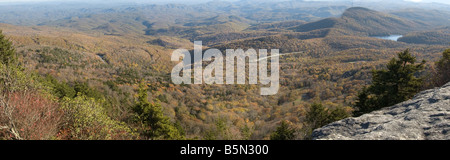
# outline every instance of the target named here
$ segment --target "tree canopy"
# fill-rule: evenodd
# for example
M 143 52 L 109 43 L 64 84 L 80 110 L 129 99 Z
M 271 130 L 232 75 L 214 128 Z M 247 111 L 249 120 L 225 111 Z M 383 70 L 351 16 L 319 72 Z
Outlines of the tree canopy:
M 17 62 L 17 58 L 15 50 L 13 46 L 12 45 L 11 41 L 3 35 L 1 29 L 0 31 L 0 61 L 1 63 L 6 65 L 7 66 L 13 64 Z
M 171 140 L 180 139 L 184 139 L 184 136 L 180 134 L 180 131 L 175 127 L 173 123 L 171 123 L 169 118 L 163 114 L 161 106 L 158 102 L 154 103 L 150 103 L 147 98 L 149 97 L 147 92 L 148 88 L 144 80 L 139 84 L 138 95 L 138 100 L 136 104 L 133 109 L 136 114 L 136 118 L 142 125 L 142 134 L 149 139 L 161 139 L 159 138 L 168 139 L 173 139 Z
M 375 70 L 372 71 L 372 84 L 362 89 L 358 96 L 354 108 L 357 110 L 353 113 L 357 116 L 385 107 L 390 106 L 409 99 L 417 93 L 422 88 L 422 78 L 417 77 L 418 72 L 424 69 L 425 60 L 418 64 L 416 64 L 416 58 L 410 54 L 408 49 L 398 54 L 398 58 L 393 58 L 386 66 L 387 69 Z
M 270 139 L 273 140 L 293 140 L 295 137 L 295 129 L 290 126 L 287 121 L 282 121 L 279 127 L 277 127 L 276 131 L 271 134 Z

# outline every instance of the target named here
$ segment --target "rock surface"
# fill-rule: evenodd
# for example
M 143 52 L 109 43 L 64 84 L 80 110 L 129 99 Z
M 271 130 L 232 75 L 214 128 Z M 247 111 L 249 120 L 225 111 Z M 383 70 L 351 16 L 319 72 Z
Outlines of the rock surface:
M 359 117 L 354 117 L 341 120 L 327 125 L 321 128 L 314 130 L 313 135 L 313 139 L 318 140 L 439 140 L 443 139 L 450 140 L 450 82 L 442 87 L 428 90 L 420 92 L 412 99 L 393 106 L 389 107 L 363 115 Z

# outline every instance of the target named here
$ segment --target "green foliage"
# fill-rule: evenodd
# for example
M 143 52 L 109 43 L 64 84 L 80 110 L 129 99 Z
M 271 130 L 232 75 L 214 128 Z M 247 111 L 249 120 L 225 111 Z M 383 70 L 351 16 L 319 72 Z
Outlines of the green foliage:
M 415 75 L 424 68 L 425 61 L 419 64 L 415 64 L 416 58 L 410 54 L 408 49 L 398 54 L 398 59 L 394 58 L 387 64 L 387 69 L 376 70 L 372 71 L 373 76 L 372 79 L 372 84 L 368 87 L 363 89 L 359 94 L 356 102 L 354 106 L 355 110 L 354 115 L 358 116 L 381 108 L 393 105 L 406 100 L 410 98 L 416 94 L 420 89 L 422 85 L 422 79 L 415 76 Z
M 120 91 L 120 90 L 117 85 L 114 81 L 109 80 L 103 83 L 108 86 L 112 91 Z
M 81 139 L 85 140 L 94 139 L 133 139 L 137 135 L 124 123 L 110 118 L 106 113 L 103 107 L 97 100 L 104 96 L 94 89 L 89 87 L 86 83 L 76 83 L 73 87 L 64 82 L 61 82 L 50 76 L 43 78 L 25 71 L 19 64 L 14 61 L 15 53 L 10 43 L 5 42 L 2 34 L 2 45 L 0 48 L 3 58 L 8 59 L 0 63 L 0 79 L 1 93 L 19 93 L 31 90 L 37 90 L 36 94 L 48 95 L 45 93 L 51 93 L 52 95 L 48 94 L 49 99 L 45 99 L 50 103 L 43 105 L 54 105 L 55 107 L 64 111 L 64 123 L 58 138 L 63 139 Z M 61 98 L 60 104 L 52 103 L 53 96 Z M 41 103 L 37 102 L 30 102 L 30 105 L 36 105 Z M 39 95 L 29 95 L 32 97 Z M 21 116 L 26 117 L 29 115 L 22 115 Z M 34 119 L 37 117 L 30 117 Z M 43 128 L 36 128 L 38 130 Z
M 15 49 L 10 41 L 4 36 L 0 29 L 0 82 L 1 92 L 13 92 L 21 90 L 25 90 L 34 88 L 38 88 L 40 87 L 39 83 L 35 83 L 35 75 L 24 72 L 24 68 L 18 63 L 16 54 Z
M 214 131 L 210 130 L 211 131 L 207 131 L 203 137 L 203 140 L 217 140 L 217 137 Z
M 12 65 L 17 63 L 17 56 L 14 47 L 13 47 L 11 42 L 3 35 L 1 29 L 0 31 L 0 63 L 1 63 L 7 66 Z
M 34 76 L 26 73 L 22 71 L 22 70 L 19 66 L 15 67 L 11 66 L 7 66 L 3 64 L 0 63 L 0 84 L 1 90 L 0 92 L 13 92 L 21 90 L 25 90 L 33 88 L 38 88 L 39 84 L 35 83 L 34 82 Z
M 215 121 L 215 125 L 210 130 L 206 132 L 203 138 L 205 140 L 229 140 L 233 139 L 231 132 L 230 134 L 230 129 L 227 123 L 227 120 L 223 118 L 220 118 Z
M 83 95 L 79 95 L 75 98 L 71 98 L 65 97 L 62 101 L 62 108 L 67 116 L 68 128 L 65 128 L 70 131 L 67 136 L 71 139 L 90 140 L 97 140 L 120 139 L 131 139 L 136 136 L 131 129 L 124 123 L 113 119 L 108 116 L 101 105 L 94 99 Z
M 158 98 L 161 102 L 168 103 L 167 96 L 165 94 L 161 94 L 157 96 L 159 97 Z
M 328 119 L 329 119 L 329 123 L 341 120 L 346 118 L 350 116 L 350 115 L 345 109 L 341 107 L 338 107 L 333 110 L 332 110 Z
M 75 82 L 75 84 L 71 85 L 65 82 L 59 82 L 57 79 L 50 75 L 48 75 L 41 81 L 47 86 L 51 88 L 52 94 L 61 99 L 65 97 L 72 98 L 74 98 L 80 95 L 83 95 L 87 97 L 96 99 L 98 101 L 105 101 L 105 97 L 103 93 L 94 88 L 89 86 L 87 82 Z
M 75 69 L 84 68 L 92 63 L 93 62 L 89 62 L 85 59 L 83 59 L 83 55 L 80 53 L 67 50 L 56 47 L 52 48 L 48 47 L 42 47 L 44 48 L 34 50 L 37 54 L 35 58 L 39 63 L 41 65 L 48 67 L 53 66 L 52 68 L 62 69 L 71 68 Z
M 192 12 L 191 17 L 176 15 L 172 17 L 170 13 L 177 13 L 179 7 L 152 6 L 150 17 L 140 16 L 140 11 L 114 9 L 120 13 L 90 14 L 93 16 L 69 16 L 75 18 L 52 22 L 36 27 L 21 27 L 1 25 L 18 46 L 19 56 L 25 67 L 42 75 L 51 74 L 57 79 L 48 85 L 55 96 L 61 99 L 68 97 L 72 99 L 77 98 L 77 92 L 94 98 L 97 104 L 102 107 L 109 117 L 126 122 L 135 128 L 139 128 L 142 138 L 147 137 L 144 133 L 153 129 L 137 118 L 133 121 L 137 113 L 133 112 L 135 103 L 133 86 L 143 78 L 149 80 L 152 92 L 147 102 L 152 106 L 163 107 L 164 114 L 174 117 L 175 127 L 183 135 L 190 138 L 205 135 L 204 139 L 260 139 L 269 137 L 274 123 L 289 119 L 292 127 L 311 131 L 305 117 L 305 111 L 312 102 L 319 101 L 325 102 L 325 115 L 336 118 L 329 118 L 329 122 L 344 118 L 347 112 L 341 107 L 352 103 L 357 94 L 357 90 L 371 80 L 370 70 L 374 68 L 379 69 L 384 61 L 392 57 L 392 52 L 409 46 L 416 52 L 424 53 L 419 55 L 428 59 L 437 59 L 438 54 L 445 46 L 415 45 L 366 37 L 370 34 L 389 34 L 389 32 L 404 32 L 417 29 L 411 22 L 372 11 L 359 8 L 348 10 L 345 16 L 311 23 L 297 27 L 304 21 L 289 21 L 296 19 L 303 19 L 309 22 L 317 20 L 317 14 L 324 14 L 324 18 L 330 15 L 339 16 L 347 7 L 326 7 L 311 15 L 305 14 L 293 15 L 289 12 L 278 12 L 274 17 L 273 11 L 263 10 L 254 15 L 242 16 L 256 21 L 249 23 L 240 17 L 226 15 L 216 16 L 214 11 L 208 17 L 196 15 L 195 7 L 184 8 L 183 12 Z M 190 48 L 193 39 L 203 39 L 204 45 L 222 49 L 233 48 L 255 48 L 280 49 L 281 53 L 290 53 L 280 57 L 280 93 L 273 96 L 259 96 L 259 86 L 251 85 L 173 85 L 170 81 L 170 48 Z M 29 75 L 23 72 L 7 72 L 10 75 L 6 84 L 14 84 L 18 90 L 30 86 Z M 318 9 L 309 5 L 305 8 L 303 2 L 299 2 L 301 11 L 307 13 Z M 440 33 L 439 39 L 432 39 L 433 34 L 418 35 L 424 39 L 437 40 L 449 38 Z M 55 30 L 46 26 L 50 24 L 54 26 L 64 26 L 69 32 Z M 243 32 L 241 22 L 254 25 Z M 158 36 L 138 36 L 153 30 Z M 238 6 L 234 9 L 238 15 L 240 8 L 249 6 Z M 296 30 L 301 32 L 288 31 L 292 27 Z M 80 32 L 72 33 L 70 29 L 75 29 Z M 151 45 L 141 43 L 150 40 Z M 367 94 L 364 98 L 370 98 L 373 94 Z M 277 6 L 292 5 L 277 3 Z M 2 11 L 6 14 L 11 14 L 6 9 Z M 166 139 L 162 136 L 152 139 Z
M 242 136 L 244 137 L 241 139 L 245 140 L 249 140 L 253 133 L 251 132 L 253 131 L 252 128 L 247 125 L 243 125 L 245 126 L 241 128 Z
M 437 80 L 437 85 L 440 86 L 450 81 L 450 49 L 444 50 L 442 58 L 436 63 L 437 73 L 436 77 L 435 77 Z
M 227 140 L 231 139 L 231 134 L 229 132 L 229 128 L 227 124 L 225 119 L 222 118 L 217 121 L 216 122 L 216 137 L 219 137 L 217 138 Z
M 9 41 L 10 40 L 4 38 L 0 30 L 0 99 L 1 103 L 0 108 L 0 126 L 5 126 L 6 128 L 0 129 L 0 139 L 15 139 L 19 140 L 24 139 L 30 140 L 32 139 L 37 140 L 54 139 L 59 130 L 63 113 L 60 112 L 58 104 L 54 102 L 53 96 L 47 93 L 47 88 L 37 81 L 38 77 L 34 74 L 27 73 L 21 65 L 17 62 L 15 50 Z
M 305 119 L 306 124 L 305 124 L 304 128 L 302 128 L 301 132 L 303 132 L 304 139 L 309 139 L 311 135 L 313 130 L 321 127 L 333 122 L 349 117 L 350 115 L 344 108 L 340 107 L 336 107 L 335 109 L 331 109 L 331 110 L 319 103 L 316 103 L 312 104 L 309 110 L 306 114 Z
M 329 117 L 328 109 L 321 104 L 317 103 L 313 103 L 315 104 L 312 104 L 309 110 L 306 115 L 306 121 L 312 129 L 315 129 L 325 125 L 329 123 L 330 122 Z
M 174 125 L 174 126 L 178 131 L 180 135 L 186 135 L 186 132 L 179 121 L 177 121 Z M 180 137 L 180 139 L 184 139 L 184 137 Z
M 93 98 L 97 100 L 104 100 L 105 98 L 103 94 L 99 91 L 89 86 L 88 83 L 84 82 L 76 82 L 74 86 L 73 87 L 75 91 L 77 94 L 80 93 L 83 95 L 86 95 L 88 97 Z
M 53 95 L 61 99 L 65 97 L 67 97 L 71 98 L 75 97 L 77 93 L 74 88 L 63 82 L 59 82 L 57 79 L 50 75 L 47 75 L 44 80 L 45 85 L 51 88 L 52 92 Z
M 150 103 L 147 98 L 148 98 L 147 88 L 146 84 L 143 80 L 139 85 L 138 94 L 138 100 L 136 104 L 133 109 L 136 114 L 136 118 L 142 125 L 142 134 L 148 139 L 170 139 L 168 140 L 184 139 L 184 135 L 182 135 L 178 128 L 173 125 L 168 117 L 163 114 L 161 106 L 159 103 Z
M 293 140 L 295 137 L 295 129 L 290 127 L 290 126 L 286 121 L 282 121 L 279 127 L 277 127 L 276 131 L 273 132 L 270 137 L 271 140 Z

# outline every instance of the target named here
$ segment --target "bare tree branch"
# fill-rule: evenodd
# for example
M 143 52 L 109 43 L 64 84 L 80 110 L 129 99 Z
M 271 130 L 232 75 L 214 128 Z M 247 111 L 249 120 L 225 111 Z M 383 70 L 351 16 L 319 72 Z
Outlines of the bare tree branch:
M 4 112 L 2 114 L 7 117 L 9 121 L 9 126 L 11 127 L 5 126 L 0 128 L 1 129 L 6 129 L 3 127 L 7 127 L 5 128 L 10 130 L 9 131 L 13 136 L 14 134 L 14 138 L 18 140 L 22 140 L 24 138 L 21 138 L 18 132 L 17 132 L 15 124 L 12 113 L 14 111 L 15 107 L 16 106 L 10 106 L 9 103 L 5 102 L 5 99 L 2 97 L 0 101 L 1 106 L 3 106 L 3 108 Z

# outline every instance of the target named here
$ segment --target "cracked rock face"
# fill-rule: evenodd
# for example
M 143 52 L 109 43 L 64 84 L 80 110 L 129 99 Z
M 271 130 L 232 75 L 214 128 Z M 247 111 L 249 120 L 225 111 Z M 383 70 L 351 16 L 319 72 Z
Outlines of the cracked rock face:
M 313 139 L 318 140 L 442 140 L 450 140 L 450 83 L 448 83 L 440 88 L 432 89 L 420 92 L 413 99 L 363 115 L 359 117 L 354 117 L 341 120 L 327 125 L 321 128 L 314 130 L 313 135 Z

